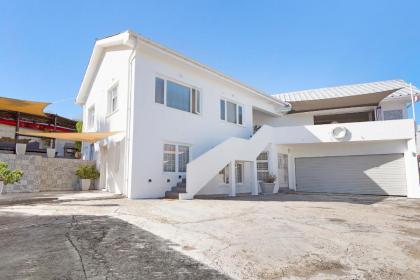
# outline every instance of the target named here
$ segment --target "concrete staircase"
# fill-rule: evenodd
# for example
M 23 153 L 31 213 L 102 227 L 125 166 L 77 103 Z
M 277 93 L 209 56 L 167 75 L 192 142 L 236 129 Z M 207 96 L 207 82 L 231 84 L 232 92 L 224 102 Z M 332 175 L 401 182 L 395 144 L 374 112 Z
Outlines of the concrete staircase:
M 186 193 L 186 180 L 184 177 L 181 182 L 178 182 L 176 186 L 172 187 L 170 191 L 166 191 L 165 194 L 165 198 L 170 199 L 179 199 L 179 194 L 182 193 Z

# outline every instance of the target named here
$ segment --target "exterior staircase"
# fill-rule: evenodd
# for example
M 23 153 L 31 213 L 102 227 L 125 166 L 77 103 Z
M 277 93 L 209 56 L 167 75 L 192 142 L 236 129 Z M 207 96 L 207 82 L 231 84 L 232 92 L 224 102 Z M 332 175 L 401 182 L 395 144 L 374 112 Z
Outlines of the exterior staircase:
M 165 198 L 170 199 L 179 199 L 179 194 L 182 193 L 186 193 L 186 180 L 184 177 L 181 182 L 178 182 L 176 186 L 172 187 L 170 191 L 166 191 L 165 194 Z

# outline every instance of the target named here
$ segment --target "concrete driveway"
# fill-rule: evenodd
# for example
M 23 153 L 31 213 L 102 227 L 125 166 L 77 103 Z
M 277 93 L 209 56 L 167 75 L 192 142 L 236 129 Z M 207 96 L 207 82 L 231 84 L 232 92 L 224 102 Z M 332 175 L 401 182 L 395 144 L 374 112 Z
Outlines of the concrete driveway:
M 420 200 L 381 197 L 297 194 L 277 195 L 228 199 L 198 199 L 190 201 L 164 200 L 130 200 L 118 198 L 87 200 L 60 200 L 0 206 L 0 258 L 8 262 L 0 262 L 0 279 L 26 278 L 33 276 L 44 279 L 64 276 L 56 271 L 62 267 L 78 267 L 77 271 L 64 274 L 67 278 L 78 279 L 80 275 L 89 279 L 113 278 L 210 279 L 224 279 L 229 277 L 243 279 L 416 279 L 420 273 Z M 53 260 L 66 255 L 71 256 L 62 262 L 57 261 L 52 265 Z

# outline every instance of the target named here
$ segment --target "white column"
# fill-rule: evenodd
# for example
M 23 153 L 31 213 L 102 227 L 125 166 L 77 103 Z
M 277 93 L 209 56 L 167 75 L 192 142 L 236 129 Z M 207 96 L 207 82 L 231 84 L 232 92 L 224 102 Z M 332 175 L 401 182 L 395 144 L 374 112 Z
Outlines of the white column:
M 404 154 L 406 168 L 407 188 L 407 197 L 412 198 L 420 198 L 419 174 L 417 157 L 416 148 L 416 143 L 415 138 L 411 139 L 407 140 L 407 148 Z
M 231 196 L 233 197 L 236 196 L 236 171 L 235 167 L 236 167 L 235 161 L 231 161 L 229 165 L 229 180 L 231 188 L 230 195 Z
M 289 153 L 288 156 L 288 171 L 289 185 L 289 189 L 296 191 L 296 186 L 295 167 L 295 159 L 292 153 Z
M 268 148 L 268 162 L 269 174 L 271 175 L 275 175 L 276 177 L 276 179 L 274 188 L 273 193 L 277 193 L 279 188 L 279 183 L 278 164 L 278 157 L 277 152 L 276 145 L 272 144 L 270 144 Z
M 251 194 L 254 195 L 258 195 L 259 191 L 258 179 L 257 174 L 257 167 L 256 160 L 250 163 L 252 175 L 251 173 Z

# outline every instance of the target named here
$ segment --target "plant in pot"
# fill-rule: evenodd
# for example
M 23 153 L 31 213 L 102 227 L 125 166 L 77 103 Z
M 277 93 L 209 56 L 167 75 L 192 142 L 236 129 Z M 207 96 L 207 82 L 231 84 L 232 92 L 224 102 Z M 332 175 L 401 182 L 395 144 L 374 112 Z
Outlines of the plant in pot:
M 52 141 L 52 139 L 48 138 L 44 138 L 43 140 L 42 138 L 43 146 L 46 147 L 47 153 L 47 157 L 50 158 L 54 158 L 56 154 L 56 149 L 51 147 Z M 48 131 L 47 129 L 46 131 Z
M 17 139 L 16 142 L 16 155 L 25 155 L 26 151 L 27 143 L 31 140 L 29 139 Z
M 82 191 L 86 191 L 89 190 L 91 183 L 92 180 L 94 180 L 98 179 L 100 174 L 97 170 L 95 166 L 96 165 L 88 165 L 82 164 L 84 165 L 79 165 L 76 171 L 76 175 L 80 178 L 81 186 Z
M 264 180 L 260 182 L 260 184 L 261 190 L 263 194 L 271 194 L 274 192 L 274 188 L 276 180 L 276 176 L 274 175 L 269 174 L 268 176 L 264 178 Z
M 8 184 L 13 184 L 19 182 L 22 176 L 23 176 L 23 172 L 20 170 L 11 170 L 8 168 L 8 164 L 4 162 L 0 162 L 0 194 L 4 193 L 4 186 Z
M 75 155 L 74 155 L 76 159 L 80 159 L 81 158 L 81 154 L 82 142 L 78 141 L 76 142 L 75 143 Z M 80 121 L 78 121 L 75 126 L 78 133 L 81 133 L 83 130 L 83 123 Z

